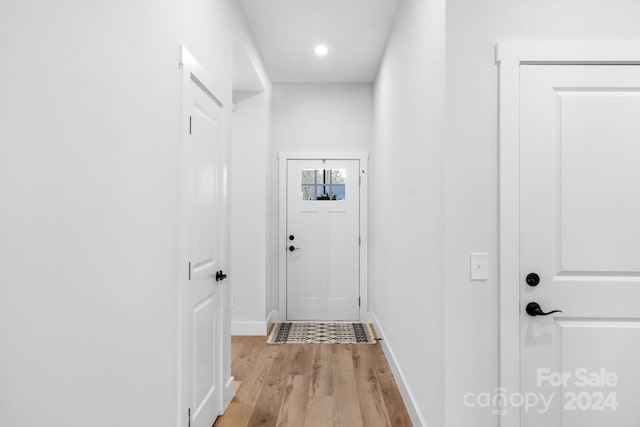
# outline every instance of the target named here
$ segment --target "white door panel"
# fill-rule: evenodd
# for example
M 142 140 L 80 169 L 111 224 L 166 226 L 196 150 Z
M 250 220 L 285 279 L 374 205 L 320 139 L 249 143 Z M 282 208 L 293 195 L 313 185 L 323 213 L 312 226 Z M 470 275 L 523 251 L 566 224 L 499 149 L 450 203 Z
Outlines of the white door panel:
M 193 394 L 194 398 L 193 402 L 192 419 L 198 419 L 199 418 L 204 406 L 208 403 L 212 394 L 215 393 L 217 386 L 217 374 L 215 364 L 217 357 L 216 329 L 218 325 L 217 316 L 217 295 L 211 295 L 195 305 L 193 309 L 193 335 L 196 339 L 194 340 L 193 357 Z
M 359 320 L 359 160 L 287 160 L 287 247 L 295 249 L 287 251 L 287 320 Z M 324 193 L 337 195 L 335 200 L 322 200 Z
M 355 295 L 354 290 L 358 288 L 359 273 L 358 269 L 359 261 L 359 247 L 355 243 L 358 238 L 358 226 L 357 221 L 354 221 L 353 213 L 346 210 L 337 210 L 328 212 L 327 221 L 327 229 L 336 231 L 339 230 L 349 230 L 349 233 L 337 232 L 331 232 L 327 233 L 328 244 L 327 259 L 327 296 L 330 301 L 343 301 L 347 300 Z M 345 240 L 348 240 L 349 244 L 345 244 Z M 345 284 L 351 284 L 351 286 L 345 286 Z
M 629 65 L 522 65 L 520 77 L 520 170 L 521 376 L 522 392 L 554 396 L 549 411 L 540 411 L 541 407 L 522 412 L 522 427 L 599 427 L 603 426 L 632 427 L 640 425 L 640 408 L 636 405 L 640 391 L 640 284 L 640 114 L 640 67 Z M 603 373 L 617 376 L 615 383 L 591 387 L 582 383 L 581 374 Z M 526 305 L 535 301 L 546 311 L 558 309 L 563 312 L 547 316 L 531 316 L 526 313 Z M 542 378 L 546 372 L 567 375 L 565 384 L 557 384 Z M 526 275 L 534 272 L 540 276 L 540 285 L 530 286 L 525 283 Z
M 221 261 L 223 257 L 223 234 L 224 184 L 222 179 L 224 160 L 221 154 L 222 134 L 222 105 L 197 83 L 192 78 L 188 92 L 188 105 L 190 117 L 189 134 L 183 144 L 183 165 L 184 181 L 183 188 L 185 212 L 185 249 L 189 264 L 189 279 L 184 282 L 182 291 L 183 311 L 183 389 L 185 405 L 190 410 L 191 427 L 210 427 L 222 410 L 222 381 L 221 376 L 222 344 L 222 301 L 220 285 L 216 280 L 216 271 L 222 270 Z

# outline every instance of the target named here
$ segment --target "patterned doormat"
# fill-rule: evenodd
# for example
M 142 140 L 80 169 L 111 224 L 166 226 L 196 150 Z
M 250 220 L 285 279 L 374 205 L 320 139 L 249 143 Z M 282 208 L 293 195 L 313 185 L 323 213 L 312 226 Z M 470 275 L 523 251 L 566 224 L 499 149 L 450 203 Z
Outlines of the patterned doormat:
M 300 343 L 361 344 L 375 344 L 376 341 L 370 324 L 362 323 L 329 322 L 287 322 L 275 324 L 268 338 L 267 343 L 272 344 Z

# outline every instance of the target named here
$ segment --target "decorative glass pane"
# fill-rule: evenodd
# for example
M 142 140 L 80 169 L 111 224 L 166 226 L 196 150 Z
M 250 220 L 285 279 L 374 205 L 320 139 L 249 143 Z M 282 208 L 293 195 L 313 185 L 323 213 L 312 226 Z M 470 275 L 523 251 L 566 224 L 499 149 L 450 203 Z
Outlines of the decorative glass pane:
M 345 170 L 341 169 L 334 169 L 336 170 L 331 170 L 331 180 L 332 184 L 345 184 L 346 172 Z
M 332 195 L 335 196 L 335 200 L 345 200 L 345 185 L 333 185 L 332 188 Z
M 302 184 L 315 184 L 316 182 L 316 170 L 302 170 Z
M 325 170 L 315 169 L 302 170 L 301 185 L 301 194 L 302 200 L 345 200 L 346 194 L 345 195 L 346 170 L 342 169 L 329 169 Z
M 316 188 L 315 185 L 311 186 L 303 185 L 302 188 L 302 200 L 315 200 L 316 196 L 315 192 Z

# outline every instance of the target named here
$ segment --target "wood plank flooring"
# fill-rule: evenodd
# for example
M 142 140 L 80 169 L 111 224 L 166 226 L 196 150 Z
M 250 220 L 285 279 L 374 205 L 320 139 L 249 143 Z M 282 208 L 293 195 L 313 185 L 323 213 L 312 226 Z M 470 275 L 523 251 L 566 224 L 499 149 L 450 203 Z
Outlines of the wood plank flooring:
M 216 420 L 214 427 L 274 426 L 293 427 L 380 427 L 387 426 L 400 427 L 412 425 L 380 345 L 330 344 L 266 344 L 266 336 L 248 337 L 232 337 L 232 373 L 236 381 L 236 394 L 224 415 Z

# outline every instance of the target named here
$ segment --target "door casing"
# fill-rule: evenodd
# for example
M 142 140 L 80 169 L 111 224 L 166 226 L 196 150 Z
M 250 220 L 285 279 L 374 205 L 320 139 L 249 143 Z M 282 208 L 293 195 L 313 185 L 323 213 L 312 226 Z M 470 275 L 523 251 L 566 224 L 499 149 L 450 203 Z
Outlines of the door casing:
M 278 264 L 279 296 L 279 310 L 277 314 L 277 322 L 287 321 L 286 307 L 287 283 L 286 284 L 287 236 L 287 160 L 360 160 L 360 197 L 359 222 L 361 242 L 360 247 L 360 265 L 359 284 L 360 298 L 359 317 L 361 322 L 369 322 L 368 299 L 368 172 L 369 153 L 361 152 L 332 153 L 324 152 L 316 153 L 282 152 L 278 154 L 279 166 L 279 190 L 278 201 L 279 211 L 278 218 L 279 222 L 278 231 Z
M 511 392 L 520 391 L 520 289 L 518 285 L 520 280 L 520 225 L 519 216 L 520 170 L 519 166 L 520 158 L 519 144 L 520 66 L 524 64 L 584 64 L 588 65 L 603 64 L 640 64 L 640 43 L 608 43 L 565 43 L 545 42 L 523 43 L 498 43 L 496 51 L 496 59 L 499 69 L 499 195 L 498 260 L 499 276 L 498 280 L 499 294 L 499 345 L 498 387 Z M 520 427 L 520 411 L 510 410 L 499 418 L 499 426 L 504 427 Z

